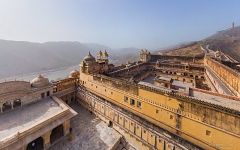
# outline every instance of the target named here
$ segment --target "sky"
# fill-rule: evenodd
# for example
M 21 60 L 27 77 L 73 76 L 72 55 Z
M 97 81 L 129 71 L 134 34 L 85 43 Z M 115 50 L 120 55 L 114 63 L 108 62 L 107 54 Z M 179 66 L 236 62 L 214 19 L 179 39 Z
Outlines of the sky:
M 0 0 L 0 39 L 37 42 L 58 41 L 78 41 L 84 43 L 96 43 L 108 46 L 112 48 L 123 48 L 130 47 L 154 49 L 163 48 L 185 42 L 200 40 L 218 31 L 231 27 L 233 20 L 237 26 L 240 24 L 240 0 Z

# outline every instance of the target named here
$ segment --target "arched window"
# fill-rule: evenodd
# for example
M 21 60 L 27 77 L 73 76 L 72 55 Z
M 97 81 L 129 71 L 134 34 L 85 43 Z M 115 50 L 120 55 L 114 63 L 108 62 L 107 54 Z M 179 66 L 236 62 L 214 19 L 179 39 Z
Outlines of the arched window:
M 40 137 L 31 142 L 27 145 L 27 149 L 25 150 L 43 150 L 44 148 L 44 141 L 42 137 Z

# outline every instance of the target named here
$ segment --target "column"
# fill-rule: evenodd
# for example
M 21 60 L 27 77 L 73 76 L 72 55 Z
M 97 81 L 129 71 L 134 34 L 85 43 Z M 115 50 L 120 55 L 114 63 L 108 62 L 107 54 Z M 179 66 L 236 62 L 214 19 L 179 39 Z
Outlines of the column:
M 13 100 L 11 103 L 11 109 L 13 109 Z
M 68 120 L 63 123 L 64 131 L 64 136 L 68 135 L 70 131 L 70 120 Z
M 23 145 L 25 146 L 21 146 L 23 147 L 19 149 L 21 150 L 26 150 L 27 149 L 27 145 Z
M 2 113 L 3 112 L 2 107 L 3 107 L 3 103 L 0 103 L 0 112 Z
M 42 136 L 42 137 L 44 141 L 44 148 L 45 150 L 49 148 L 51 144 L 50 141 L 50 139 L 51 131 L 49 131 L 43 135 Z

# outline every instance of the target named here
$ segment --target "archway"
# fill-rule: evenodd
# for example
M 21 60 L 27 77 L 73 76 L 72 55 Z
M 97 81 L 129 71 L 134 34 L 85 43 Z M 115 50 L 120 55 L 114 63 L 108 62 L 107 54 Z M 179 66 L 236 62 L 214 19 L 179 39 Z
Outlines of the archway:
M 13 102 L 13 108 L 20 107 L 21 105 L 21 100 L 19 99 L 15 100 Z
M 44 141 L 42 137 L 40 137 L 31 142 L 27 145 L 27 149 L 25 150 L 43 150 L 44 148 Z
M 50 142 L 51 144 L 58 140 L 59 139 L 64 136 L 64 134 L 63 125 L 62 124 L 58 126 L 53 129 L 50 136 Z
M 10 102 L 5 102 L 3 105 L 2 110 L 3 112 L 11 110 L 12 106 Z
M 114 122 L 110 121 L 109 120 L 108 127 L 113 127 L 113 123 Z

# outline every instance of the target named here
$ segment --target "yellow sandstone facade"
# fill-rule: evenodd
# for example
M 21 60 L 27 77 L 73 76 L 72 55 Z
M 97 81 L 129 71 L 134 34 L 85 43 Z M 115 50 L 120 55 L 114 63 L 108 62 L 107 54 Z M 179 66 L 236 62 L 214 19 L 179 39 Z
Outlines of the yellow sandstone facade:
M 232 106 L 224 106 L 224 103 L 217 104 L 212 101 L 220 99 L 223 102 L 229 101 L 229 103 L 235 103 L 239 104 L 237 96 L 233 98 L 225 95 L 215 94 L 203 91 L 202 98 L 176 93 L 170 90 L 165 90 L 154 86 L 150 86 L 122 80 L 98 72 L 97 69 L 91 71 L 91 63 L 82 61 L 80 72 L 80 85 L 82 86 L 92 93 L 120 107 L 125 109 L 158 126 L 173 134 L 178 136 L 204 149 L 213 149 L 236 150 L 240 149 L 240 116 L 239 109 Z M 229 85 L 233 85 L 233 88 L 236 88 L 235 80 Z M 154 139 L 149 143 L 156 144 L 156 140 Z M 211 66 L 208 59 L 204 61 Z M 150 57 L 145 57 L 147 62 L 149 61 Z M 131 127 L 127 124 L 125 124 L 127 129 Z M 147 138 L 146 135 L 142 135 L 143 138 Z M 209 95 L 214 97 L 213 99 L 209 97 Z M 195 91 L 198 89 L 191 88 Z M 136 134 L 138 134 L 138 130 L 136 130 Z M 87 61 L 90 59 L 88 56 Z M 97 61 L 95 67 L 97 66 Z

